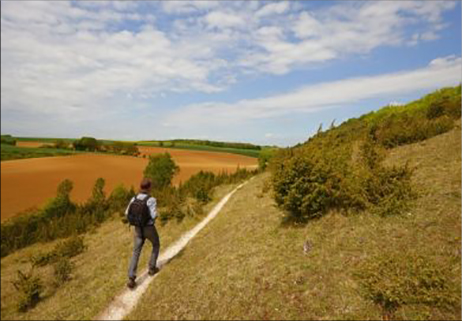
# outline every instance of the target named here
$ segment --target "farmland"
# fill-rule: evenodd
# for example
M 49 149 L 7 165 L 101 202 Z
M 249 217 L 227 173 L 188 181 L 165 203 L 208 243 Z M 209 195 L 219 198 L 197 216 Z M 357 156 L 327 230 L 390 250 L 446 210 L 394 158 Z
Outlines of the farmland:
M 148 158 L 95 154 L 80 154 L 82 155 L 47 158 L 39 158 L 2 162 L 1 167 L 1 185 L 9 188 L 2 188 L 1 195 L 1 217 L 2 221 L 32 207 L 38 207 L 56 194 L 56 188 L 61 181 L 67 178 L 74 182 L 74 189 L 71 197 L 76 201 L 83 201 L 90 196 L 93 184 L 98 177 L 104 178 L 106 182 L 106 192 L 108 193 L 119 184 L 136 187 L 148 162 Z M 216 173 L 223 171 L 233 172 L 237 167 L 256 168 L 257 159 L 239 155 L 198 151 L 174 150 L 162 148 L 143 147 L 139 150 L 145 155 L 161 153 L 166 151 L 170 152 L 175 162 L 180 168 L 180 172 L 174 177 L 173 184 L 179 184 L 201 170 L 207 170 Z
M 69 150 L 50 148 L 37 148 L 42 145 L 42 143 L 32 142 L 24 143 L 20 142 L 17 147 L 15 146 L 4 144 L 1 145 L 1 160 L 4 161 L 17 159 L 32 158 L 42 157 L 59 156 L 68 155 L 76 153 L 75 151 Z M 27 146 L 29 148 L 23 148 Z

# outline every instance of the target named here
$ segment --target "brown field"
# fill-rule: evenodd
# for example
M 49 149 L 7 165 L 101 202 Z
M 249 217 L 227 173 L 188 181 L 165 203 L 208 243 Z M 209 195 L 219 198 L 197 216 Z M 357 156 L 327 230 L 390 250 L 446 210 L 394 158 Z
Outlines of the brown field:
M 124 156 L 93 154 L 82 154 L 84 155 L 25 159 L 1 162 L 1 221 L 2 221 L 32 207 L 40 207 L 50 198 L 55 196 L 57 187 L 60 182 L 67 178 L 73 181 L 74 188 L 71 194 L 72 199 L 79 202 L 86 200 L 91 194 L 92 187 L 99 176 L 106 180 L 106 193 L 109 194 L 115 186 L 122 183 L 126 186 L 132 185 L 136 188 L 142 176 L 143 171 L 149 159 Z M 242 168 L 257 168 L 257 162 L 255 158 L 232 154 L 200 151 L 176 150 L 163 148 L 143 147 L 139 149 L 144 154 L 154 154 L 168 151 L 180 167 L 180 173 L 173 179 L 174 184 L 187 180 L 190 176 L 202 170 L 212 171 L 216 173 L 225 170 L 233 173 L 239 165 Z
M 37 148 L 42 146 L 43 145 L 48 144 L 43 142 L 29 141 L 17 141 L 16 144 L 17 147 L 22 147 Z M 51 144 L 53 143 L 48 143 Z

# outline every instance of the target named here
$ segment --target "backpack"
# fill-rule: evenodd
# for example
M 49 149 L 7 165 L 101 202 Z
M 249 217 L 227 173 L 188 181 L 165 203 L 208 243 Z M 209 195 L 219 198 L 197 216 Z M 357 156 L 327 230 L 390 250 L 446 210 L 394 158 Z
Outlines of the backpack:
M 150 210 L 147 203 L 151 196 L 147 195 L 144 199 L 140 200 L 135 196 L 134 201 L 130 205 L 128 212 L 127 218 L 130 225 L 142 227 L 146 226 L 150 219 L 152 218 L 150 214 Z

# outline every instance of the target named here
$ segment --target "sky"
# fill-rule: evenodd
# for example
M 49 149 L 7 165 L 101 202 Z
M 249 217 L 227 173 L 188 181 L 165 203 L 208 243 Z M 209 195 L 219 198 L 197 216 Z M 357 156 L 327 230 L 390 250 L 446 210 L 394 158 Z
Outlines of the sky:
M 283 146 L 289 146 L 305 141 L 323 124 L 324 128 L 388 105 L 399 105 L 416 99 L 439 88 L 458 85 L 462 80 L 461 37 L 461 1 L 184 1 L 1 1 L 1 133 L 15 136 L 75 138 L 90 136 L 100 139 L 133 140 L 202 139 Z

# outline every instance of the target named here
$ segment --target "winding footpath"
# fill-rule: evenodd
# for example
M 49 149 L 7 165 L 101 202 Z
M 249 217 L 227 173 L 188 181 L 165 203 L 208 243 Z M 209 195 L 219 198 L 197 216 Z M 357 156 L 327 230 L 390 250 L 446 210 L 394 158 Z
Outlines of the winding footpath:
M 97 316 L 96 320 L 122 320 L 125 316 L 131 312 L 152 281 L 156 278 L 157 274 L 153 276 L 148 276 L 147 269 L 141 273 L 140 278 L 137 278 L 137 286 L 133 289 L 126 289 L 113 300 L 103 313 Z M 247 183 L 247 181 L 237 187 L 220 200 L 220 201 L 210 212 L 207 217 L 192 229 L 181 236 L 180 239 L 166 249 L 160 256 L 157 264 L 160 269 L 179 253 L 187 244 L 190 240 L 196 236 L 198 232 L 204 228 L 220 211 L 234 193 Z

